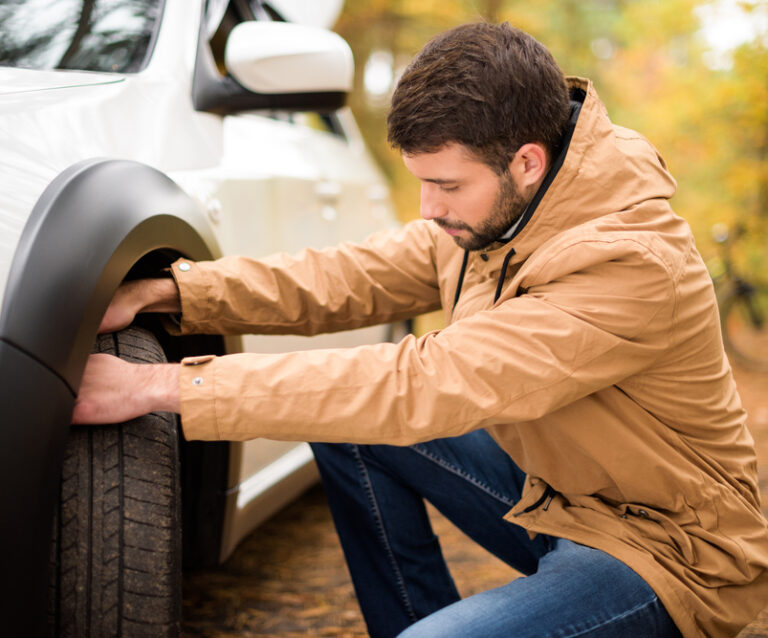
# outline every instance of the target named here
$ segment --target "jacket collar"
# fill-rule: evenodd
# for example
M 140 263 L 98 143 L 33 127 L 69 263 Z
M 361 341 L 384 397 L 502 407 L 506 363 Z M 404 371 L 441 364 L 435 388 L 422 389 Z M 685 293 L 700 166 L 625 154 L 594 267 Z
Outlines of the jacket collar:
M 620 211 L 651 198 L 671 198 L 675 191 L 675 182 L 655 149 L 637 133 L 612 124 L 591 82 L 583 78 L 571 77 L 568 81 L 571 98 L 571 116 L 556 158 L 509 240 L 495 242 L 485 249 L 471 253 L 469 262 L 476 268 L 489 274 L 500 271 L 504 260 L 511 248 L 516 251 L 509 263 L 514 264 L 525 260 L 541 245 L 560 232 L 612 212 Z M 626 141 L 644 141 L 641 145 L 627 146 Z

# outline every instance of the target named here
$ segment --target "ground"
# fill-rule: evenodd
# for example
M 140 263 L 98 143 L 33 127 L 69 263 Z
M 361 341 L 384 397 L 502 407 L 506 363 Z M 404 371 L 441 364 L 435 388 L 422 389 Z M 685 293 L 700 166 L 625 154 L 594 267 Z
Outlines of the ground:
M 224 638 L 328 636 L 342 638 L 363 638 L 367 635 L 344 564 L 343 559 L 321 488 L 313 489 L 247 538 L 227 563 L 219 568 L 187 574 L 184 583 L 184 635 Z M 461 594 L 466 596 L 506 582 L 515 576 L 514 571 L 475 545 L 433 510 L 433 522 Z M 756 441 L 759 464 L 759 477 L 764 513 L 768 512 L 768 374 L 755 374 L 736 367 L 735 374 L 741 395 L 750 417 L 749 424 Z M 768 606 L 757 619 L 740 633 L 738 638 L 768 637 Z

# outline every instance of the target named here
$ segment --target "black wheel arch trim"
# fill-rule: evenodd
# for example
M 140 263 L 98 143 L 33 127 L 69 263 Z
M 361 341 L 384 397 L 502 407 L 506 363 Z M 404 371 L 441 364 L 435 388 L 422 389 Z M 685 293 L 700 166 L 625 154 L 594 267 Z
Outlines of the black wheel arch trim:
M 129 274 L 140 274 L 179 255 L 200 261 L 220 256 L 216 241 L 195 201 L 161 171 L 137 162 L 98 158 L 76 163 L 53 180 L 39 198 L 24 228 L 11 265 L 0 314 L 0 446 L 0 477 L 5 488 L 0 491 L 0 508 L 6 515 L 0 525 L 0 540 L 12 558 L 0 576 L 0 609 L 11 635 L 40 636 L 44 635 L 49 536 L 64 446 L 76 392 L 103 313 L 119 283 Z M 181 461 L 201 492 L 184 507 L 187 522 L 202 512 L 221 517 L 230 445 L 184 442 Z M 167 339 L 176 356 L 206 352 L 225 353 L 222 339 L 213 335 Z M 185 541 L 200 563 L 219 553 L 221 529 L 216 528 L 200 539 L 193 536 Z
M 137 260 L 154 251 L 168 250 L 198 260 L 220 257 L 218 246 L 196 202 L 168 177 L 157 169 L 134 161 L 96 158 L 80 162 L 63 171 L 46 189 L 36 204 L 24 228 L 11 265 L 0 317 L 0 339 L 18 348 L 51 370 L 76 394 L 82 372 L 101 317 L 117 287 Z

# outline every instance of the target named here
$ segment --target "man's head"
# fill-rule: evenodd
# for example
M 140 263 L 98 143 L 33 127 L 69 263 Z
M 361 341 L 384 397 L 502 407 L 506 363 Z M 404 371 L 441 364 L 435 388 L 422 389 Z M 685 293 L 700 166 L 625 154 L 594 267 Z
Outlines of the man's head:
M 525 143 L 537 142 L 543 145 L 550 157 L 555 153 L 569 115 L 569 98 L 563 74 L 547 49 L 529 35 L 506 24 L 475 23 L 460 26 L 437 36 L 428 43 L 405 70 L 395 90 L 388 119 L 388 140 L 406 154 L 434 152 L 452 141 L 464 145 L 500 175 L 504 172 L 516 151 Z
M 543 148 L 525 144 L 520 150 L 520 156 L 525 155 L 525 159 L 518 163 L 508 172 L 498 175 L 485 163 L 479 160 L 462 145 L 455 143 L 450 143 L 437 151 L 429 153 L 403 154 L 405 164 L 409 171 L 421 181 L 421 214 L 424 219 L 433 221 L 449 234 L 460 247 L 469 250 L 482 249 L 501 237 L 523 213 L 530 198 L 524 194 L 513 177 L 528 168 L 528 174 L 521 176 L 537 180 L 544 173 L 545 163 Z
M 422 182 L 421 212 L 424 219 L 432 219 L 452 236 L 459 246 L 472 250 L 483 248 L 501 236 L 520 216 L 544 177 L 550 160 L 555 154 L 569 115 L 568 93 L 562 73 L 549 52 L 530 36 L 506 24 L 498 25 L 479 23 L 461 26 L 438 36 L 428 43 L 406 69 L 394 93 L 388 119 L 389 141 L 401 150 L 407 167 Z

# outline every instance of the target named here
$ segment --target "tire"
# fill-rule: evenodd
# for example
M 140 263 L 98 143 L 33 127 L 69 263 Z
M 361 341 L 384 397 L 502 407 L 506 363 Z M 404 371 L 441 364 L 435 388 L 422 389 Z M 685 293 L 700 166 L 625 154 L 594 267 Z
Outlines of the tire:
M 60 500 L 53 527 L 49 595 L 49 627 L 51 636 L 72 638 L 143 637 L 174 637 L 180 634 L 181 604 L 181 527 L 178 430 L 176 414 L 154 413 L 116 426 L 73 427 L 66 448 L 61 480 Z M 152 334 L 140 328 L 131 327 L 119 333 L 99 336 L 95 351 L 113 354 L 132 362 L 165 362 L 163 351 Z
M 725 347 L 734 362 L 748 369 L 760 372 L 768 372 L 768 287 L 751 285 L 743 292 L 732 291 L 720 304 L 722 333 Z

